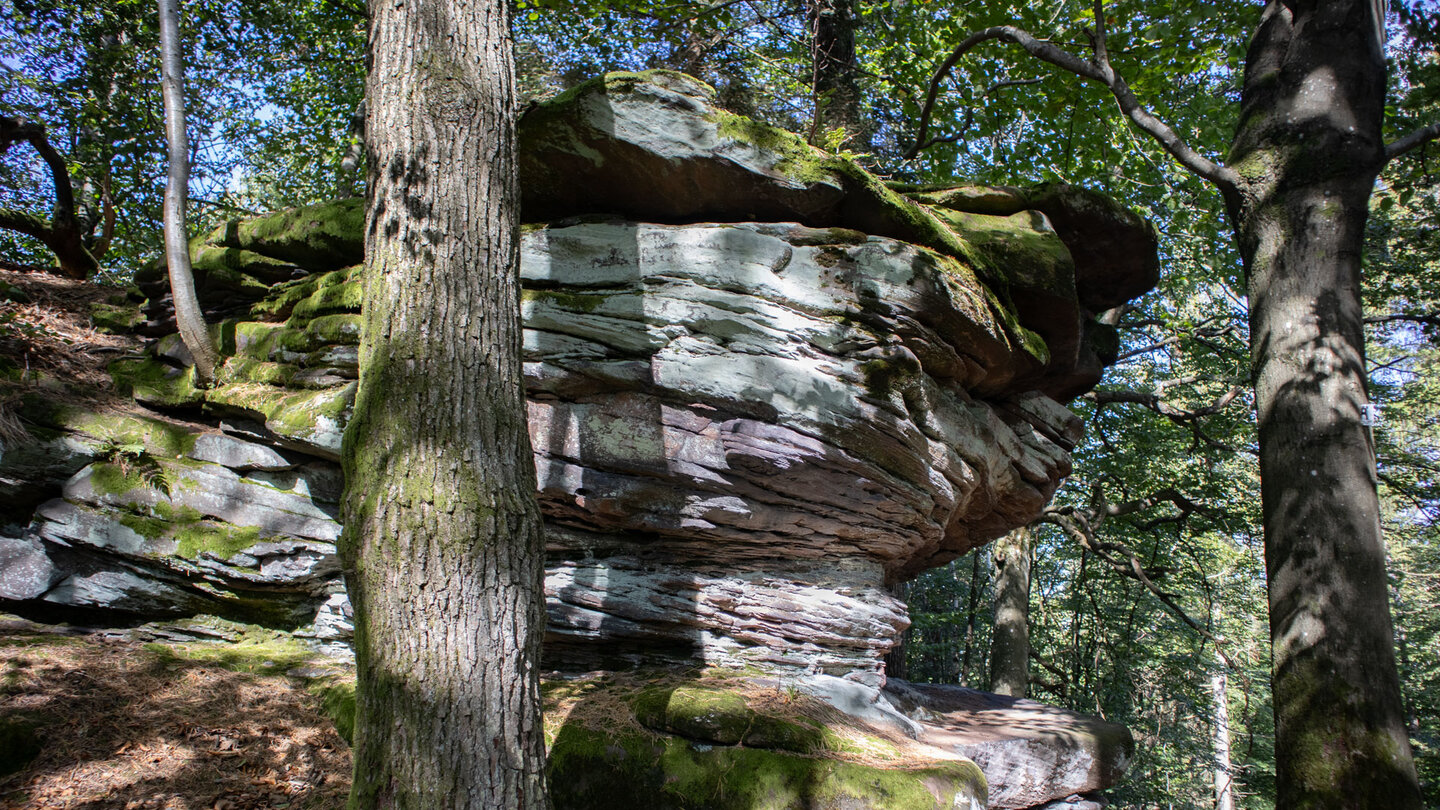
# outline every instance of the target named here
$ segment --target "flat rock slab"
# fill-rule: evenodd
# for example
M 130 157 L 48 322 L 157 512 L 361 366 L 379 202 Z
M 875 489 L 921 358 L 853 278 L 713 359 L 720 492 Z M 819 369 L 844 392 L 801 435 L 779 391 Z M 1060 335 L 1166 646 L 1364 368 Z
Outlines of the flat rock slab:
M 891 679 L 883 694 L 905 713 L 921 723 L 921 742 L 963 755 L 978 764 L 989 784 L 989 807 L 1010 809 L 1031 808 L 1078 794 L 1104 789 L 1120 781 L 1134 753 L 1134 743 L 1129 730 L 1122 726 L 1055 706 L 955 686 L 916 684 Z

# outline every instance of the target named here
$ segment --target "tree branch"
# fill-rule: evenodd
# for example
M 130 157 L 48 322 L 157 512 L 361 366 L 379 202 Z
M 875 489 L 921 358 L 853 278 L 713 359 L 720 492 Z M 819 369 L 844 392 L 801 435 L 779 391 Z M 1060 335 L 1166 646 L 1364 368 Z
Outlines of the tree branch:
M 1387 163 L 1397 157 L 1411 150 L 1424 145 L 1440 136 L 1440 122 L 1417 129 L 1386 146 L 1384 158 Z
M 1238 668 L 1226 652 L 1218 638 L 1194 619 L 1175 601 L 1175 597 L 1159 588 L 1133 551 L 1123 544 L 1102 542 L 1095 539 L 1088 526 L 1083 527 L 1069 517 L 1058 514 L 1048 514 L 1040 519 L 1054 524 L 1118 573 L 1139 582 L 1174 615 L 1214 645 L 1217 653 L 1230 669 L 1239 672 Z M 1118 559 L 1115 554 L 1122 555 L 1125 559 Z
M 14 209 L 0 208 L 0 228 L 24 234 L 48 243 L 52 235 L 49 223 L 34 214 Z
M 1374 325 L 1397 322 L 1409 322 L 1432 326 L 1440 326 L 1440 313 L 1416 314 L 1407 314 L 1398 313 L 1387 315 L 1366 317 L 1363 322 L 1367 325 Z
M 1123 79 L 1110 67 L 1104 38 L 1103 9 L 1097 0 L 1095 11 L 1098 22 L 1093 41 L 1094 61 L 1085 61 L 1044 40 L 1014 26 L 996 26 L 969 35 L 956 46 L 932 76 L 920 117 L 920 127 L 915 144 L 903 157 L 913 159 L 925 143 L 941 83 L 962 57 L 980 44 L 993 40 L 1018 45 L 1032 56 L 1083 78 L 1098 82 L 1109 89 L 1122 110 L 1133 123 L 1155 140 L 1184 167 L 1228 193 L 1239 187 L 1239 177 L 1233 170 L 1210 160 L 1186 144 L 1173 129 L 1156 118 L 1143 107 Z
M 1170 419 L 1178 424 L 1188 422 L 1219 413 L 1248 388 L 1245 384 L 1233 384 L 1230 389 L 1210 404 L 1194 409 L 1182 409 L 1174 407 L 1163 400 L 1161 393 L 1157 393 L 1128 390 L 1099 390 L 1090 392 L 1084 396 L 1099 405 L 1118 403 L 1138 404 Z
M 17 118 L 4 117 L 0 119 L 0 153 L 6 151 L 15 141 L 27 140 L 46 163 L 51 172 L 55 195 L 55 204 L 51 219 L 53 225 L 58 227 L 63 223 L 73 222 L 75 218 L 75 206 L 73 189 L 65 159 L 50 145 L 44 126 L 34 122 L 24 122 Z

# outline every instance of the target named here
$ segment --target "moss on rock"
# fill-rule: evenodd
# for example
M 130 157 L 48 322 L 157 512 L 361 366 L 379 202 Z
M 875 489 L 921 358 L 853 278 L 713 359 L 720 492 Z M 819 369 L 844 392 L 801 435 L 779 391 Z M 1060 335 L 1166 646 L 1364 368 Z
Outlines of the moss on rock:
M 783 751 L 747 747 L 698 745 L 678 737 L 631 733 L 613 734 L 576 725 L 563 726 L 550 747 L 547 774 L 555 806 L 593 810 L 630 810 L 635 807 L 682 810 L 787 810 L 800 807 L 816 810 L 917 810 L 984 806 L 984 776 L 973 763 L 961 759 L 918 768 L 892 768 L 804 756 Z
M 168 407 L 175 407 L 199 405 L 205 400 L 205 394 L 196 385 L 194 367 L 177 368 L 154 358 L 118 360 L 110 365 L 109 371 L 117 389 L 143 403 Z
M 184 426 L 157 418 L 130 413 L 108 411 L 103 413 L 75 405 L 59 403 L 42 397 L 31 397 L 26 400 L 23 411 L 26 418 L 38 424 L 75 434 L 80 434 L 112 446 L 137 446 L 154 455 L 172 457 L 189 454 L 200 432 Z
M 356 266 L 323 273 L 293 282 L 277 285 L 264 299 L 251 306 L 251 315 L 260 320 L 274 321 L 290 318 L 292 327 L 302 327 L 316 316 L 337 312 L 358 312 L 363 298 L 363 288 L 361 283 L 362 267 Z
M 365 207 L 363 198 L 351 198 L 290 209 L 263 216 L 228 223 L 212 240 L 219 245 L 240 248 L 286 262 L 291 262 L 317 270 L 330 270 L 358 263 L 363 257 Z
M 131 334 L 145 320 L 138 304 L 126 302 L 117 303 L 97 302 L 90 306 L 90 319 L 97 331 L 112 334 Z
M 986 789 L 983 775 L 973 763 L 945 752 L 911 744 L 904 752 L 869 727 L 804 694 L 776 691 L 772 679 L 758 680 L 730 670 L 708 670 L 700 673 L 650 672 L 628 675 L 616 674 L 542 683 L 549 751 L 548 777 L 556 807 L 600 810 L 637 807 L 706 810 L 756 810 L 805 807 L 854 810 L 984 807 Z
M 674 687 L 644 690 L 631 701 L 640 724 L 656 730 L 666 731 L 696 740 L 732 745 L 742 742 L 756 715 L 739 695 L 722 690 L 699 687 Z

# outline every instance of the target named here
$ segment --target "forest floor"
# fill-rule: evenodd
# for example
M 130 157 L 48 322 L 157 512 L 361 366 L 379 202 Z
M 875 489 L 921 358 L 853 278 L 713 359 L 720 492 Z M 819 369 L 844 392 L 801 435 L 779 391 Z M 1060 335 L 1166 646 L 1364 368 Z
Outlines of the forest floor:
M 245 810 L 264 808 L 318 810 L 343 807 L 350 784 L 350 751 L 326 710 L 325 685 L 344 678 L 344 667 L 291 643 L 173 644 L 146 643 L 101 635 L 60 635 L 25 621 L 0 620 L 0 771 L 31 753 L 35 757 L 17 771 L 0 778 L 0 808 L 63 810 Z

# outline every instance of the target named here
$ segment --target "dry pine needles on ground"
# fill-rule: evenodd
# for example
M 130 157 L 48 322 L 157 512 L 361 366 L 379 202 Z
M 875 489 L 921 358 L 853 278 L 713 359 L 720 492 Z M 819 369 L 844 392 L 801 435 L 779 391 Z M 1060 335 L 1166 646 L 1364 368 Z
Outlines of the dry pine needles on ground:
M 23 769 L 0 782 L 0 808 L 66 810 L 249 810 L 254 807 L 311 810 L 342 807 L 350 786 L 350 753 L 314 695 L 293 678 L 234 671 L 169 655 L 159 646 L 93 638 L 13 635 L 0 639 L 0 718 L 37 721 L 41 753 Z

